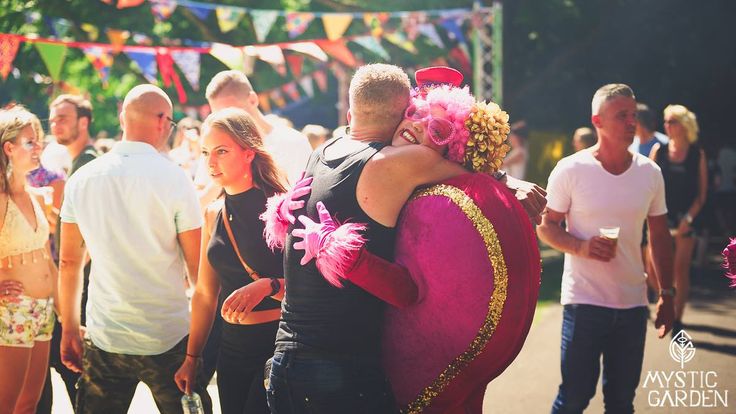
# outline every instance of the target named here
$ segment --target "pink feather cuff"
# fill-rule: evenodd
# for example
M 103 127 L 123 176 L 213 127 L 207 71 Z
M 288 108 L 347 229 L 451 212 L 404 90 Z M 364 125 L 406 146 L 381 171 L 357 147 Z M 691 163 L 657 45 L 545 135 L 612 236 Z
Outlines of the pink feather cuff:
M 326 237 L 319 251 L 316 261 L 317 267 L 325 279 L 332 285 L 339 288 L 343 287 L 342 281 L 355 264 L 358 258 L 360 251 L 364 245 L 366 240 L 361 234 L 366 228 L 366 224 L 358 223 L 344 223 L 336 228 L 333 232 Z
M 286 193 L 276 194 L 267 199 L 266 210 L 258 217 L 265 223 L 263 235 L 267 245 L 273 252 L 276 248 L 283 250 L 286 238 L 289 223 L 286 219 L 282 217 L 279 211 L 281 206 L 287 199 L 290 193 Z

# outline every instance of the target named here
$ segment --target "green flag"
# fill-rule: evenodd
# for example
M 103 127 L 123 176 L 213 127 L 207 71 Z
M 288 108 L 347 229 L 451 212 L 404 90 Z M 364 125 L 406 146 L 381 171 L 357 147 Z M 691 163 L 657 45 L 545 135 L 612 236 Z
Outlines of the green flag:
M 34 43 L 47 68 L 52 79 L 55 81 L 59 80 L 61 70 L 65 57 L 67 49 L 67 46 L 61 44 L 41 43 Z

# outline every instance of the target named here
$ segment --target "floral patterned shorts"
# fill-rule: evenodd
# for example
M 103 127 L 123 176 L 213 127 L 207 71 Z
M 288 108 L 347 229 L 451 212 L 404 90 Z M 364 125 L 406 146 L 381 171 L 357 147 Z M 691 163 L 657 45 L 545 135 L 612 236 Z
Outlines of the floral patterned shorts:
M 21 347 L 32 348 L 36 341 L 49 341 L 52 336 L 55 318 L 53 302 L 53 298 L 40 299 L 21 295 L 16 298 L 0 301 L 0 346 Z

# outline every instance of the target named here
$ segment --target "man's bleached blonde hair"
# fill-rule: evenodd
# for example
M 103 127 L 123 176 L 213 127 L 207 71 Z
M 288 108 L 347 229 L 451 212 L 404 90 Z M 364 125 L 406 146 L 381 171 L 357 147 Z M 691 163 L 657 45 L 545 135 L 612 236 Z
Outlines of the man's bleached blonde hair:
M 249 80 L 245 74 L 239 71 L 232 70 L 218 72 L 210 81 L 206 89 L 206 99 L 209 100 L 222 96 L 232 96 L 247 97 L 250 93 L 254 91 L 252 86 Z
M 401 121 L 409 101 L 411 85 L 407 74 L 398 66 L 386 64 L 370 64 L 360 67 L 356 72 L 351 81 L 349 91 L 349 102 L 351 114 L 363 122 L 375 125 L 381 125 L 387 130 L 393 131 Z
M 626 97 L 636 99 L 633 91 L 627 84 L 607 84 L 598 89 L 593 96 L 591 107 L 592 111 L 592 115 L 598 115 L 603 104 L 608 101 L 618 97 Z

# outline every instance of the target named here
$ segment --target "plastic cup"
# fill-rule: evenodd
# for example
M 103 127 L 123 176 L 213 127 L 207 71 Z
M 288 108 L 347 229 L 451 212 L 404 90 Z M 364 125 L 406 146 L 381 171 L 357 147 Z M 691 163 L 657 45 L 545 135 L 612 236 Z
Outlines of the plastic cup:
M 599 228 L 599 232 L 600 236 L 609 239 L 613 240 L 617 240 L 619 236 L 620 228 L 621 227 L 617 227 L 609 226 L 607 227 L 603 227 Z

